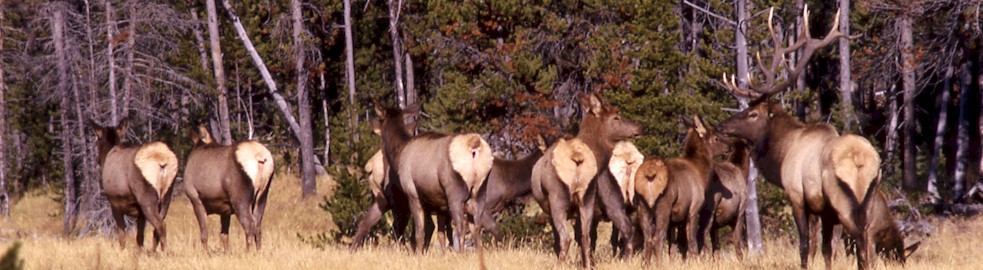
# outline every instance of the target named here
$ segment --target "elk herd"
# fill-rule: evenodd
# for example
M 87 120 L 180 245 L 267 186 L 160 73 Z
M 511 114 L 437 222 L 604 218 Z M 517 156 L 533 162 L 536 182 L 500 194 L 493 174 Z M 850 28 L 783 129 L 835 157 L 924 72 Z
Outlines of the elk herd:
M 758 96 L 749 106 L 713 127 L 696 114 L 684 118 L 685 136 L 679 157 L 646 157 L 630 140 L 644 134 L 640 125 L 620 115 L 617 107 L 606 103 L 598 93 L 580 95 L 581 116 L 578 132 L 547 140 L 540 136 L 532 153 L 515 160 L 497 159 L 487 141 L 479 134 L 415 133 L 419 104 L 400 109 L 375 106 L 374 132 L 381 137 L 381 147 L 365 166 L 373 202 L 359 220 L 349 248 L 357 250 L 386 211 L 392 211 L 393 229 L 398 239 L 412 221 L 412 234 L 405 237 L 417 253 L 428 249 L 434 229 L 439 228 L 448 245 L 457 251 L 464 251 L 465 237 L 470 234 L 480 255 L 484 230 L 501 237 L 496 218 L 509 203 L 532 196 L 552 224 L 553 249 L 559 260 L 566 260 L 572 240 L 578 243 L 581 266 L 591 267 L 599 221 L 612 221 L 612 247 L 622 258 L 640 253 L 646 261 L 664 259 L 675 243 L 683 260 L 703 252 L 708 234 L 712 253 L 720 249 L 718 229 L 730 226 L 730 241 L 738 258 L 743 256 L 749 168 L 753 159 L 766 181 L 785 190 L 798 232 L 801 268 L 807 268 L 811 241 L 819 240 L 826 265 L 830 267 L 835 226 L 839 226 L 854 242 L 858 268 L 870 268 L 877 252 L 901 263 L 918 244 L 907 247 L 877 186 L 880 179 L 880 155 L 864 137 L 840 133 L 830 124 L 804 124 L 771 101 L 770 95 L 787 87 L 814 51 L 843 36 L 834 27 L 824 40 L 811 39 L 806 30 L 789 48 L 776 48 L 771 65 L 762 64 L 766 84 L 743 89 L 724 76 L 729 91 L 739 95 Z M 272 153 L 258 141 L 245 141 L 227 145 L 217 143 L 206 128 L 190 131 L 194 146 L 186 161 L 183 190 L 191 203 L 200 228 L 200 241 L 207 247 L 206 214 L 218 214 L 221 218 L 221 242 L 227 251 L 230 219 L 234 213 L 245 231 L 246 247 L 262 247 L 262 220 L 275 167 Z M 120 246 L 124 246 L 124 216 L 136 217 L 138 245 L 143 246 L 143 231 L 148 220 L 154 228 L 154 249 L 168 246 L 164 222 L 178 170 L 178 157 L 161 141 L 135 145 L 125 140 L 126 121 L 112 127 L 89 123 L 98 136 L 98 160 L 102 170 L 102 186 L 118 228 Z M 799 49 L 805 50 L 798 63 L 785 69 L 791 77 L 782 82 L 774 79 L 786 53 Z M 821 225 L 822 239 L 809 239 L 814 228 Z

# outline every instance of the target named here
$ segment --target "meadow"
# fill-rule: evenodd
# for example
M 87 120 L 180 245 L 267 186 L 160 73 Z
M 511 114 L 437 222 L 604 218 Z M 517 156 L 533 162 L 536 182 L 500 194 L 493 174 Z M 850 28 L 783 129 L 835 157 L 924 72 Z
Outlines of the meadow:
M 0 220 L 0 250 L 5 250 L 15 242 L 23 243 L 20 255 L 27 269 L 479 269 L 478 255 L 472 251 L 459 254 L 435 248 L 422 255 L 412 253 L 404 246 L 388 243 L 368 246 L 356 252 L 351 252 L 343 245 L 328 245 L 322 249 L 301 241 L 298 235 L 313 235 L 333 230 L 333 225 L 328 214 L 319 208 L 320 199 L 299 201 L 299 182 L 296 177 L 281 175 L 275 180 L 264 224 L 264 248 L 259 251 L 246 251 L 240 225 L 234 220 L 230 234 L 231 252 L 225 253 L 219 242 L 218 216 L 209 216 L 209 246 L 207 250 L 201 248 L 197 225 L 189 201 L 183 196 L 175 197 L 166 220 L 169 245 L 167 252 L 140 251 L 135 244 L 133 230 L 129 231 L 126 249 L 120 249 L 115 238 L 98 236 L 68 239 L 61 235 L 63 206 L 41 192 L 31 193 L 12 205 L 11 217 Z M 983 217 L 951 217 L 931 220 L 936 227 L 936 233 L 926 238 L 903 269 L 978 269 L 983 266 L 983 246 L 976 241 L 983 240 Z M 729 247 L 716 257 L 702 256 L 685 261 L 675 256 L 646 265 L 638 256 L 624 260 L 613 257 L 606 237 L 602 235 L 595 257 L 598 269 L 649 269 L 667 267 L 674 269 L 796 269 L 798 264 L 797 249 L 792 238 L 766 239 L 764 254 L 739 260 L 729 253 Z M 548 248 L 531 247 L 493 247 L 485 249 L 488 269 L 578 269 L 578 258 L 574 251 L 566 262 L 559 262 Z M 855 269 L 852 257 L 836 256 L 833 269 Z M 881 261 L 876 264 L 882 269 L 902 268 L 901 265 Z M 823 269 L 821 258 L 812 259 L 810 269 Z M 321 179 L 320 190 L 329 190 L 331 180 Z M 148 250 L 150 245 L 150 230 L 148 225 Z

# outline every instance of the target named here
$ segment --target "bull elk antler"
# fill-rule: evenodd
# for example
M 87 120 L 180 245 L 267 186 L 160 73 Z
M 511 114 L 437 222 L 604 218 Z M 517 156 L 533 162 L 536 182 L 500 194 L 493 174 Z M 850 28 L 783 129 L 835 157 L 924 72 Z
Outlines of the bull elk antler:
M 727 73 L 723 74 L 723 83 L 727 90 L 738 96 L 747 97 L 753 97 L 775 93 L 787 88 L 801 73 L 816 50 L 829 45 L 835 40 L 842 38 L 853 39 L 860 36 L 848 36 L 840 32 L 838 28 L 840 13 L 838 9 L 832 27 L 823 39 L 813 39 L 809 31 L 809 12 L 807 4 L 803 9 L 803 24 L 796 42 L 787 47 L 781 48 L 783 42 L 782 37 L 776 34 L 772 23 L 774 12 L 774 6 L 769 10 L 768 21 L 768 28 L 772 43 L 775 48 L 772 53 L 771 64 L 763 63 L 760 52 L 755 55 L 763 75 L 764 83 L 760 85 L 752 85 L 752 75 L 746 74 L 749 86 L 747 90 L 737 86 L 736 79 L 733 74 L 728 78 Z M 800 49 L 804 49 L 798 60 L 792 67 L 788 65 L 785 55 Z M 776 78 L 779 70 L 783 65 L 789 76 L 784 80 L 780 81 Z

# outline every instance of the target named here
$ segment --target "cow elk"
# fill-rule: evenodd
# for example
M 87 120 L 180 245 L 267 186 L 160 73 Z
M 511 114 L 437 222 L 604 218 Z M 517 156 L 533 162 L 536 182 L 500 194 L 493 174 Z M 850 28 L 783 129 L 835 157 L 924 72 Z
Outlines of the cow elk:
M 920 241 L 909 246 L 905 246 L 905 239 L 901 233 L 889 208 L 883 192 L 875 190 L 870 195 L 870 201 L 866 210 L 866 215 L 868 222 L 865 232 L 869 240 L 873 245 L 875 253 L 891 261 L 900 262 L 903 266 L 906 262 L 908 257 L 920 246 Z M 855 254 L 856 250 L 856 241 L 849 239 L 843 243 L 846 243 L 848 252 Z
M 608 163 L 608 170 L 619 188 L 620 194 L 623 199 L 626 209 L 626 213 L 632 218 L 633 224 L 637 224 L 637 216 L 633 216 L 634 208 L 633 202 L 635 195 L 634 185 L 635 175 L 638 169 L 642 164 L 645 158 L 635 145 L 628 141 L 623 141 L 616 144 L 611 157 Z M 611 233 L 612 250 L 618 255 L 619 250 L 623 251 L 624 247 L 627 243 L 623 242 L 617 230 L 613 230 Z M 633 246 L 641 246 L 641 237 L 635 237 Z M 640 231 L 636 230 L 636 235 L 640 235 Z M 638 229 L 638 225 L 634 227 Z
M 478 227 L 479 232 L 487 228 L 497 240 L 501 236 L 494 216 L 505 208 L 508 203 L 530 195 L 532 191 L 531 178 L 533 166 L 542 156 L 547 147 L 546 142 L 540 136 L 537 141 L 538 147 L 529 154 L 517 160 L 507 160 L 495 158 L 487 180 L 475 199 L 475 223 Z
M 701 214 L 700 235 L 698 242 L 700 246 L 705 245 L 704 236 L 709 234 L 713 253 L 719 249 L 718 229 L 729 226 L 732 230 L 731 235 L 737 257 L 742 257 L 743 238 L 742 234 L 745 226 L 744 213 L 747 203 L 747 183 L 749 164 L 749 146 L 742 139 L 736 139 L 731 145 L 731 153 L 725 161 L 716 163 L 713 170 L 705 201 L 705 206 Z
M 655 212 L 656 204 L 664 193 L 670 177 L 669 170 L 664 160 L 659 158 L 647 158 L 638 169 L 633 180 L 634 182 L 634 199 L 635 210 L 643 233 L 644 243 L 644 253 L 645 261 L 650 261 L 652 255 L 655 254 L 655 247 L 658 245 L 661 251 L 662 242 L 656 242 L 655 237 L 656 232 L 653 219 L 658 213 Z
M 422 252 L 424 247 L 425 225 L 425 212 L 449 212 L 454 231 L 452 244 L 455 250 L 463 251 L 462 243 L 467 227 L 465 209 L 468 200 L 476 195 L 491 169 L 493 161 L 490 146 L 480 135 L 472 133 L 451 135 L 435 133 L 426 133 L 413 137 L 405 121 L 418 113 L 418 104 L 403 110 L 393 108 L 385 109 L 377 105 L 375 111 L 379 118 L 372 122 L 374 128 L 380 130 L 383 144 L 383 154 L 389 164 L 395 168 L 402 188 L 406 194 L 414 223 L 415 250 Z M 480 238 L 475 238 L 480 249 Z
M 231 215 L 236 215 L 245 233 L 247 250 L 254 244 L 258 251 L 262 245 L 262 222 L 275 167 L 273 158 L 269 150 L 261 143 L 254 141 L 244 141 L 228 145 L 223 145 L 216 142 L 204 126 L 200 126 L 197 131 L 191 130 L 191 137 L 195 144 L 189 156 L 184 176 L 186 194 L 192 204 L 200 230 L 200 238 L 203 248 L 207 249 L 208 235 L 206 223 L 206 214 L 219 214 L 221 222 L 221 240 L 225 251 L 229 250 L 228 232 L 230 227 Z
M 594 154 L 591 150 L 582 140 L 572 137 L 567 137 L 559 140 L 547 150 L 545 155 L 537 161 L 532 171 L 532 187 L 534 196 L 545 213 L 551 217 L 554 230 L 554 250 L 560 259 L 564 261 L 570 244 L 569 233 L 567 226 L 568 215 L 574 214 L 579 215 L 575 228 L 578 243 L 581 248 L 584 268 L 590 266 L 591 245 L 589 236 L 589 232 L 593 217 L 594 201 L 596 194 L 596 186 L 593 181 L 598 171 L 598 165 Z
M 565 223 L 568 209 L 572 203 L 579 210 L 581 226 L 592 227 L 595 196 L 601 200 L 605 214 L 625 237 L 625 241 L 627 245 L 625 254 L 630 254 L 633 249 L 634 227 L 627 215 L 625 201 L 620 190 L 608 171 L 607 166 L 617 142 L 641 135 L 641 128 L 636 123 L 621 117 L 616 107 L 604 104 L 599 94 L 590 94 L 579 97 L 583 113 L 579 131 L 576 137 L 562 140 L 571 150 L 555 150 L 556 144 L 537 163 L 533 173 L 533 194 L 539 204 L 552 217 L 555 238 L 554 249 L 559 257 L 564 258 L 569 243 Z M 571 174 L 571 171 L 565 171 L 554 164 L 574 157 L 559 157 L 560 161 L 553 161 L 558 157 L 552 157 L 550 151 L 566 152 L 593 155 L 593 159 L 585 158 L 580 162 L 592 162 L 596 164 L 596 175 L 589 181 L 575 183 L 584 184 L 582 194 L 574 192 L 570 185 L 564 184 L 557 174 Z M 583 254 L 583 263 L 585 267 L 591 265 L 590 250 L 592 246 L 588 236 L 593 229 L 586 229 L 578 227 L 576 231 L 583 233 L 578 236 Z M 585 170 L 585 164 L 576 163 L 574 169 Z M 580 144 L 585 145 L 588 149 L 582 151 L 578 149 Z M 537 168 L 541 173 L 536 172 Z
M 89 125 L 97 133 L 98 161 L 102 169 L 101 173 L 103 193 L 110 202 L 112 214 L 117 227 L 118 239 L 121 248 L 125 247 L 125 223 L 124 216 L 136 216 L 137 233 L 136 238 L 138 246 L 143 247 L 145 226 L 148 220 L 154 228 L 154 244 L 152 250 L 156 250 L 159 243 L 162 251 L 167 248 L 165 219 L 170 204 L 174 180 L 177 174 L 178 162 L 176 155 L 163 142 L 153 142 L 140 145 L 131 144 L 125 140 L 126 124 L 125 119 L 116 126 L 101 126 L 89 119 Z
M 670 159 L 665 162 L 670 176 L 662 196 L 658 198 L 654 205 L 655 221 L 654 249 L 653 253 L 657 256 L 661 256 L 662 243 L 668 233 L 678 232 L 677 240 L 684 258 L 690 254 L 696 254 L 698 250 L 697 240 L 700 210 L 703 208 L 706 191 L 709 185 L 710 175 L 714 166 L 714 161 L 713 157 L 726 151 L 726 145 L 718 143 L 719 139 L 714 131 L 706 125 L 699 116 L 694 115 L 692 122 L 684 121 L 688 127 L 682 151 L 682 157 Z M 643 224 L 650 221 L 642 220 Z

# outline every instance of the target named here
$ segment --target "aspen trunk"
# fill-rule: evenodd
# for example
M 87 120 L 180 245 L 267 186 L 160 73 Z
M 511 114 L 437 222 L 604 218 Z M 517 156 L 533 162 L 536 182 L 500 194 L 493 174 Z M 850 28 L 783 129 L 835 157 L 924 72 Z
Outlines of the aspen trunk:
M 747 234 L 748 253 L 751 255 L 761 254 L 763 248 L 761 227 L 756 186 L 757 178 L 757 169 L 753 160 L 750 164 L 747 182 L 748 186 L 748 204 L 745 210 L 745 218 Z M 747 42 L 744 33 L 747 33 L 746 24 L 739 23 L 737 31 L 735 33 L 735 39 L 737 54 L 737 74 L 738 86 L 743 89 L 748 87 L 748 59 Z M 737 20 L 738 22 L 743 22 L 747 20 L 747 0 L 736 0 Z M 742 109 L 747 107 L 747 102 L 741 99 L 740 103 Z
M 403 77 L 402 66 L 403 62 L 401 58 L 402 57 L 399 33 L 398 32 L 398 19 L 401 7 L 399 5 L 401 1 L 393 0 L 388 0 L 389 14 L 389 22 L 390 28 L 389 30 L 392 41 L 393 56 L 394 58 L 393 64 L 395 72 L 394 82 L 394 86 L 396 90 L 398 106 L 401 108 L 405 108 L 406 104 L 406 96 L 404 86 L 402 81 Z
M 126 119 L 129 114 L 130 107 L 130 102 L 132 91 L 132 85 L 134 80 L 133 75 L 135 51 L 135 41 L 137 37 L 136 32 L 136 26 L 139 20 L 139 16 L 136 11 L 137 1 L 133 0 L 129 0 L 127 4 L 129 15 L 129 24 L 127 27 L 126 52 L 126 68 L 124 69 L 123 88 L 123 94 L 120 115 L 122 119 Z
M 962 196 L 965 191 L 965 182 L 967 173 L 968 161 L 967 154 L 970 142 L 969 133 L 969 128 L 967 116 L 967 100 L 970 96 L 968 91 L 971 85 L 972 78 L 971 65 L 966 64 L 961 72 L 960 94 L 958 107 L 957 138 L 957 145 L 955 159 L 955 168 L 953 173 L 952 198 L 953 203 L 958 203 L 962 201 Z
M 349 100 L 351 130 L 357 130 L 358 122 L 358 115 L 355 110 L 356 106 L 356 102 L 355 95 L 356 91 L 355 84 L 355 77 L 353 43 L 351 15 L 351 0 L 343 0 L 344 10 L 344 20 L 345 24 L 344 28 L 345 34 L 346 56 L 346 74 Z M 353 143 L 359 140 L 357 132 L 354 132 Z M 328 162 L 326 158 L 325 162 Z
M 113 17 L 113 9 L 112 0 L 104 0 L 106 17 L 107 49 L 107 56 L 109 77 L 108 84 L 110 99 L 110 104 L 111 118 L 113 125 L 117 124 L 119 121 L 119 109 L 117 105 L 116 77 L 115 74 L 115 53 L 114 49 L 115 45 L 114 34 L 114 27 L 116 23 Z
M 57 83 L 58 93 L 61 97 L 60 114 L 59 118 L 61 131 L 63 171 L 65 179 L 65 211 L 63 232 L 66 237 L 69 236 L 74 229 L 76 213 L 77 203 L 76 197 L 74 164 L 72 152 L 73 137 L 67 116 L 70 112 L 69 107 L 69 97 L 68 93 L 69 81 L 68 60 L 66 55 L 64 26 L 65 24 L 64 12 L 60 6 L 53 11 L 52 25 L 53 39 L 55 43 L 55 52 L 57 60 L 58 85 Z
M 949 104 L 951 97 L 951 86 L 954 69 L 951 65 L 946 68 L 942 98 L 940 102 L 940 110 L 938 118 L 936 131 L 932 153 L 931 160 L 929 167 L 927 183 L 927 191 L 929 194 L 929 199 L 934 203 L 940 202 L 940 196 L 937 185 L 938 179 L 938 166 L 940 150 L 944 141 Z
M 904 150 L 903 177 L 902 186 L 907 191 L 914 191 L 917 189 L 916 169 L 916 149 L 914 144 L 915 126 L 915 108 L 914 104 L 916 80 L 915 69 L 916 65 L 914 57 L 911 18 L 902 15 L 901 22 L 901 47 L 902 69 L 902 78 L 904 102 Z
M 231 131 L 229 125 L 229 114 L 226 81 L 226 77 L 223 64 L 219 33 L 215 0 L 206 0 L 206 10 L 208 18 L 208 28 L 214 74 L 216 81 L 216 87 L 218 94 L 218 123 L 220 136 L 222 144 L 228 144 L 232 142 L 231 135 Z
M 311 122 L 309 97 L 307 89 L 307 73 L 305 67 L 305 57 L 303 17 L 301 4 L 301 0 L 291 0 L 291 12 L 293 23 L 294 52 L 296 56 L 297 92 L 299 123 L 301 129 L 300 138 L 300 143 L 302 187 L 302 199 L 306 199 L 317 194 L 315 173 L 313 160 L 316 158 L 314 154 Z
M 852 129 L 853 125 L 857 121 L 854 110 L 853 101 L 853 93 L 851 77 L 850 62 L 850 40 L 842 37 L 839 41 L 839 76 L 840 98 L 840 112 L 844 126 L 843 130 L 848 131 Z M 850 35 L 850 0 L 839 0 L 840 13 L 839 24 L 840 32 L 848 36 Z

